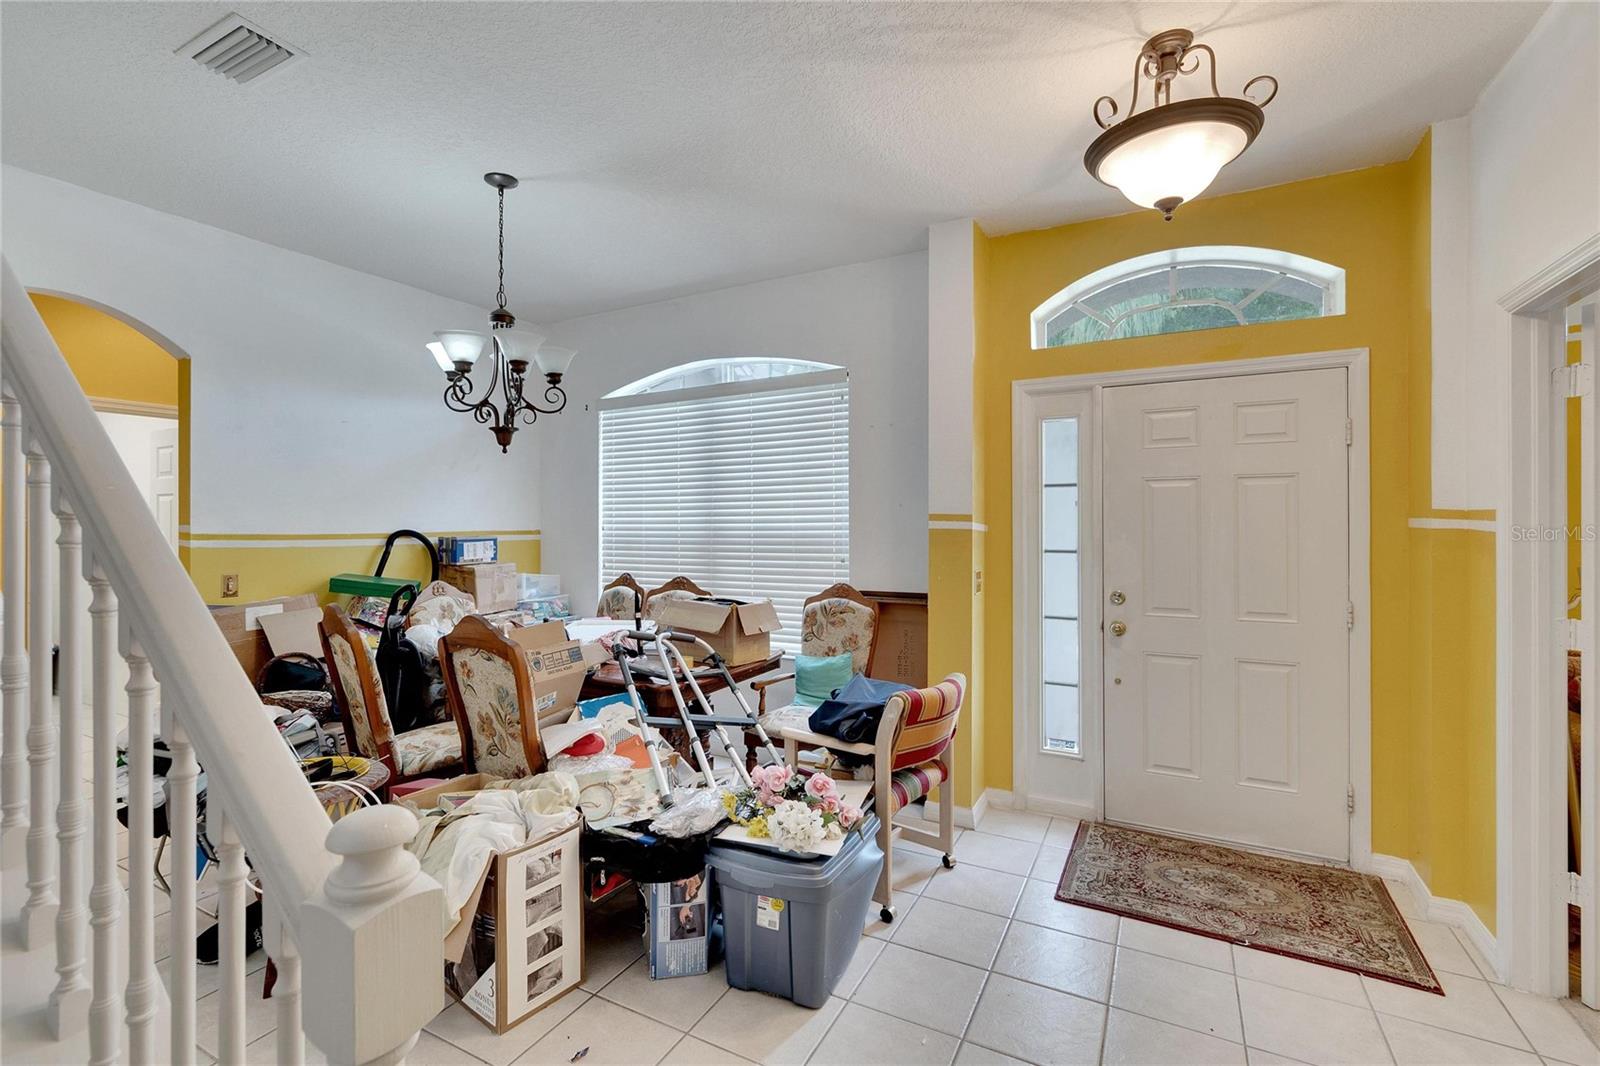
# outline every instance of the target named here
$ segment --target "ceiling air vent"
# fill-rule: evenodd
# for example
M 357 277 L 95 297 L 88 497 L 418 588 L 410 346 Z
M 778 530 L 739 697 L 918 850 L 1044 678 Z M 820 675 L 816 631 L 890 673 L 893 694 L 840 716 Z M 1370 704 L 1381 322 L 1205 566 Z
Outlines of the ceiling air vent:
M 236 14 L 230 14 L 176 50 L 176 54 L 189 57 L 206 69 L 241 84 L 252 81 L 272 71 L 279 70 L 304 55 L 303 51 L 271 37 L 258 27 Z

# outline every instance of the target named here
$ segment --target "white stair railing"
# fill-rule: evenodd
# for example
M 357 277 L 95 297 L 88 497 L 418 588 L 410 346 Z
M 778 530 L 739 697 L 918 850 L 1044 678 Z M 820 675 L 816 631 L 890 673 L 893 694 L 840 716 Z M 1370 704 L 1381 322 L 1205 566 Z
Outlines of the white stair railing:
M 195 884 L 186 874 L 195 852 L 196 771 L 206 769 L 208 834 L 220 853 L 218 1026 L 211 1054 L 227 1063 L 243 1061 L 246 1039 L 245 909 L 252 870 L 262 886 L 269 952 L 278 967 L 276 1058 L 283 1063 L 303 1062 L 305 1035 L 335 1063 L 401 1063 L 423 1024 L 442 1008 L 439 889 L 404 848 L 417 827 L 412 814 L 396 806 L 362 809 L 332 825 L 178 561 L 9 263 L 0 261 L 0 477 L 3 486 L 4 632 L 0 668 L 4 728 L 0 758 L 0 866 L 26 874 L 26 900 L 6 899 L 6 921 L 18 920 L 26 950 L 56 946 L 56 985 L 42 1011 L 58 1040 L 86 1033 L 91 1063 L 196 1061 Z M 155 963 L 152 741 L 158 730 L 174 756 L 166 791 L 171 840 L 170 956 L 164 988 Z M 119 657 L 127 664 L 129 888 L 122 891 L 117 864 L 117 722 L 114 700 Z M 79 752 L 83 664 L 77 648 L 88 615 L 93 800 L 86 805 Z M 51 694 L 52 646 L 58 631 L 59 710 Z M 77 587 L 80 574 L 91 590 L 86 610 Z M 61 530 L 51 552 L 52 519 Z

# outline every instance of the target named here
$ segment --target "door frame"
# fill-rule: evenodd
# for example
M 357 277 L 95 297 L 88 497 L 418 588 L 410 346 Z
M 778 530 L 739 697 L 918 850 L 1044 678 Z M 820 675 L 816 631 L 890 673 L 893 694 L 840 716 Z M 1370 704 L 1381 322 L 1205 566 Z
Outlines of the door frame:
M 1350 864 L 1359 870 L 1369 866 L 1372 854 L 1371 779 L 1371 545 L 1369 351 L 1363 347 L 1328 351 L 1028 379 L 1012 382 L 1013 674 L 1019 686 L 1012 706 L 1024 717 L 1021 729 L 1013 718 L 1013 806 L 1067 816 L 1101 818 L 1105 812 L 1104 744 L 1081 761 L 1093 778 L 1092 804 L 1033 801 L 1029 789 L 1030 737 L 1038 711 L 1038 532 L 1032 491 L 1037 474 L 1037 424 L 1041 399 L 1072 393 L 1086 394 L 1087 414 L 1080 423 L 1079 452 L 1088 447 L 1089 463 L 1080 462 L 1080 503 L 1096 520 L 1080 529 L 1080 716 L 1095 715 L 1094 734 L 1104 738 L 1103 661 L 1101 651 L 1102 554 L 1098 524 L 1102 489 L 1103 390 L 1109 387 L 1335 368 L 1347 369 L 1347 403 L 1352 433 L 1349 449 L 1348 582 L 1354 613 L 1348 652 L 1350 773 L 1355 805 L 1350 821 Z
M 1564 418 L 1551 398 L 1550 373 L 1565 360 L 1563 309 L 1568 299 L 1600 284 L 1600 232 L 1590 236 L 1499 298 L 1498 329 L 1491 341 L 1505 387 L 1507 477 L 1496 516 L 1496 924 L 1493 962 L 1507 985 L 1539 994 L 1565 996 L 1567 987 L 1566 855 L 1565 745 L 1566 541 L 1513 537 L 1514 531 L 1566 525 Z M 1580 651 L 1600 650 L 1600 626 L 1577 626 Z M 1585 457 L 1595 456 L 1595 441 L 1585 441 Z

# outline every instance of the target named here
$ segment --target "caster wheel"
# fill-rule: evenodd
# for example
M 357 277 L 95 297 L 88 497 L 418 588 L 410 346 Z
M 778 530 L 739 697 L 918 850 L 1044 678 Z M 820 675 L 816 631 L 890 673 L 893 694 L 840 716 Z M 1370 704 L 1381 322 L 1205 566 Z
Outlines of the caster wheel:
M 891 923 L 894 919 L 895 915 L 894 910 L 889 907 L 883 907 L 880 911 L 880 918 L 886 924 Z
M 947 854 L 942 856 L 942 863 L 945 869 L 953 869 L 956 864 L 952 856 Z

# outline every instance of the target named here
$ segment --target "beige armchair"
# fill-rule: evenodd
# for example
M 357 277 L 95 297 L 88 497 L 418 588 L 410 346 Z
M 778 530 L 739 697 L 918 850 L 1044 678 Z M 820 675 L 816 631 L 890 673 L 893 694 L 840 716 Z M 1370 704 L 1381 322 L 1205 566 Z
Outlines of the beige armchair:
M 637 612 L 642 613 L 642 606 L 646 593 L 630 573 L 623 573 L 603 588 L 597 606 L 597 614 L 611 619 L 633 621 Z
M 675 599 L 689 599 L 712 595 L 687 577 L 680 575 L 647 592 L 644 597 L 644 617 L 648 620 L 658 620 L 662 609 L 666 604 Z
M 797 767 L 800 748 L 821 748 L 871 758 L 873 766 L 873 808 L 879 819 L 878 841 L 885 857 L 874 899 L 880 903 L 882 920 L 890 923 L 895 917 L 892 894 L 893 843 L 897 837 L 941 851 L 944 867 L 953 868 L 955 777 L 951 748 L 967 686 L 966 678 L 957 672 L 932 688 L 905 690 L 892 696 L 886 705 L 873 743 L 850 743 L 797 726 L 782 729 L 787 764 Z M 894 815 L 927 795 L 937 786 L 939 793 L 939 832 L 935 834 L 894 824 Z

